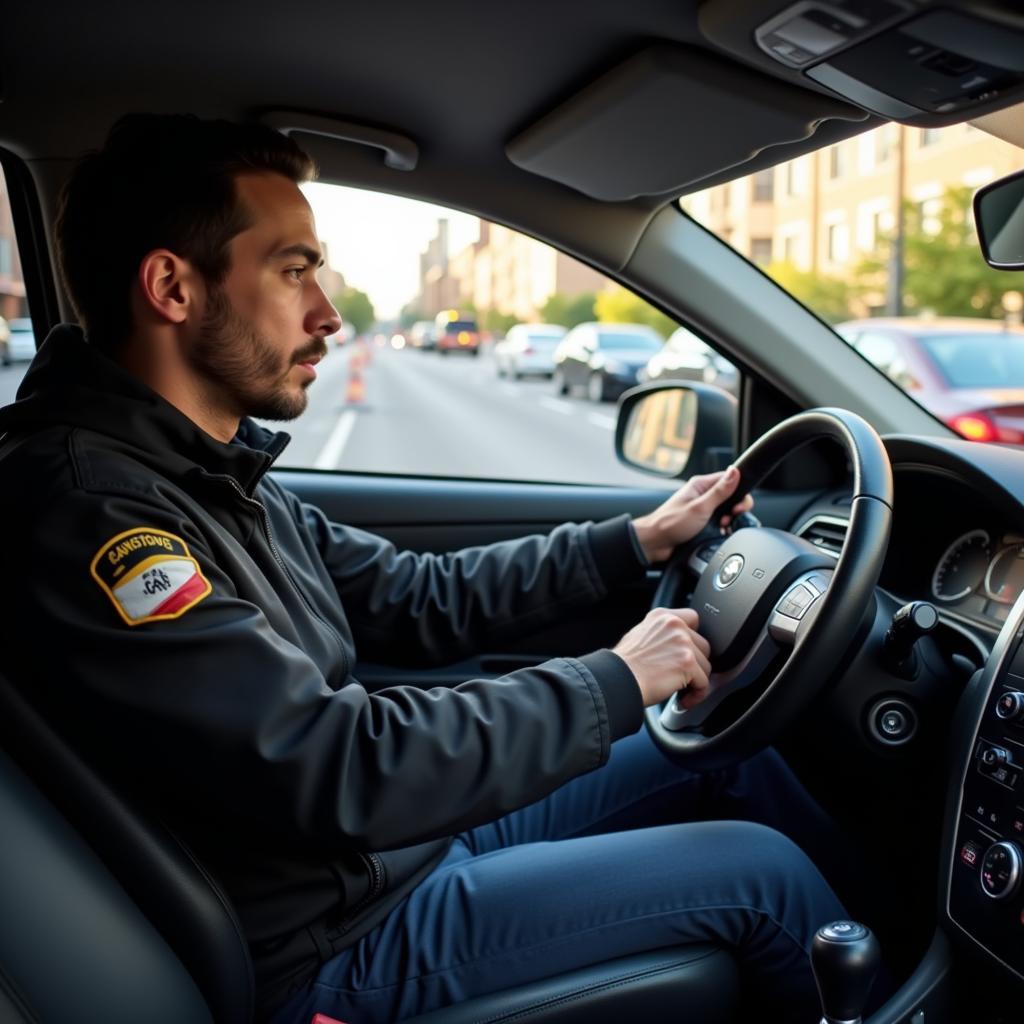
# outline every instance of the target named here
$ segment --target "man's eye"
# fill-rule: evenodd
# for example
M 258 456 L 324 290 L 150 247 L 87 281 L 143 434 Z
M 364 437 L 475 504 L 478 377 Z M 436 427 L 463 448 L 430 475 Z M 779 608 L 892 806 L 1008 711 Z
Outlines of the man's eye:
M 301 280 L 307 268 L 305 267 L 294 267 L 287 269 L 286 273 L 293 276 L 295 280 Z

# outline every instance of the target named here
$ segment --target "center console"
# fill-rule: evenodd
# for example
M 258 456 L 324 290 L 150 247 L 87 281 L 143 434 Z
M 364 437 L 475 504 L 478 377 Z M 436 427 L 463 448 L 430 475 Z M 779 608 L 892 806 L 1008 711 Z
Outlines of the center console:
M 984 669 L 972 682 L 959 709 L 959 789 L 953 793 L 947 830 L 946 871 L 946 912 L 957 933 L 965 935 L 985 953 L 1024 981 L 1024 643 L 1024 600 L 1016 602 Z

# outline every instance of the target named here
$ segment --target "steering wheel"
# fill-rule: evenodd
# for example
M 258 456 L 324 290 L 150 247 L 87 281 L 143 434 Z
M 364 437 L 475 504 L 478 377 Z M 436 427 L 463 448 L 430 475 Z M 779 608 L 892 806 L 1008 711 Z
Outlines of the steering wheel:
M 871 602 L 886 553 L 892 515 L 893 489 L 890 462 L 878 433 L 859 415 L 838 408 L 818 408 L 793 416 L 766 433 L 736 460 L 741 479 L 733 496 L 711 519 L 712 525 L 793 451 L 824 437 L 841 444 L 852 465 L 854 484 L 848 531 L 838 560 L 801 538 L 776 528 L 737 529 L 712 552 L 707 533 L 677 550 L 665 568 L 651 607 L 677 606 L 687 570 L 701 573 L 690 605 L 700 616 L 700 630 L 710 643 L 712 671 L 707 697 L 689 710 L 681 705 L 682 690 L 662 705 L 646 708 L 646 725 L 656 745 L 671 758 L 691 768 L 710 769 L 731 765 L 770 745 L 823 686 L 831 670 L 848 649 Z M 739 715 L 721 722 L 728 708 L 708 722 L 727 697 L 756 686 L 762 691 Z

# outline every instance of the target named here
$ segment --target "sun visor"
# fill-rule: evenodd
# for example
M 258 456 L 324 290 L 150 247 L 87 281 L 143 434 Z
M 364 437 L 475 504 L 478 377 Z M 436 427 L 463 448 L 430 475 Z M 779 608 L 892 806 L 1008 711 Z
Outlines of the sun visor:
M 820 94 L 796 88 L 691 48 L 658 45 L 638 54 L 592 83 L 506 145 L 507 158 L 520 168 L 564 184 L 598 200 L 615 201 L 683 192 L 686 186 L 749 160 L 766 148 L 809 139 L 823 120 L 837 119 L 855 122 L 866 119 L 864 112 Z

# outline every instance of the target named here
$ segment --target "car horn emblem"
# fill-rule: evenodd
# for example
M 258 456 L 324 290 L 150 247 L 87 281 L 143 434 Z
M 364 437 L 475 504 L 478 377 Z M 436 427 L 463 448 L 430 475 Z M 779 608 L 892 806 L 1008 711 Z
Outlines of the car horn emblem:
M 714 584 L 719 589 L 724 589 L 730 586 L 739 576 L 742 570 L 744 563 L 744 558 L 740 555 L 736 554 L 729 557 L 723 564 L 714 578 Z

